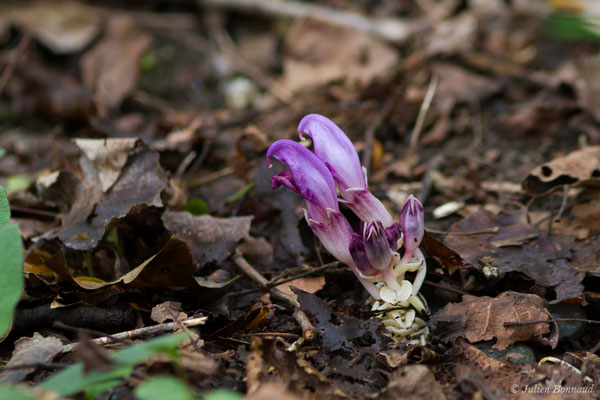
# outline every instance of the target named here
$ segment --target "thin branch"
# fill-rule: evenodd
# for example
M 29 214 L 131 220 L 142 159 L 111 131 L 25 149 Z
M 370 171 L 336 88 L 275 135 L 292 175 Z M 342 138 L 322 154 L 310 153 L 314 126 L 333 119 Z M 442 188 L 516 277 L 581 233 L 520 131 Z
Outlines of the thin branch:
M 31 37 L 28 33 L 21 40 L 16 49 L 12 53 L 9 61 L 0 77 L 0 93 L 1 95 L 5 87 L 13 73 L 18 63 L 26 49 L 29 44 Z
M 429 85 L 424 99 L 421 105 L 417 118 L 415 125 L 411 134 L 409 148 L 409 154 L 412 154 L 416 149 L 420 135 L 421 134 L 425 118 L 430 106 L 437 88 L 438 80 L 438 75 L 433 75 Z
M 579 318 L 559 318 L 561 319 L 539 320 L 534 321 L 512 322 L 505 322 L 503 327 L 512 327 L 530 325 L 542 323 L 567 322 L 582 322 L 592 324 L 600 324 L 600 321 L 596 320 L 583 319 Z
M 268 291 L 273 297 L 286 303 L 295 309 L 294 316 L 303 331 L 304 339 L 310 341 L 316 337 L 316 332 L 307 315 L 299 309 L 300 305 L 296 299 L 290 295 L 276 288 L 272 288 Z M 264 288 L 268 288 L 269 282 L 266 278 L 252 267 L 239 251 L 237 251 L 233 254 L 232 258 L 235 264 L 249 277 Z
M 179 328 L 181 323 L 182 324 L 187 327 L 192 327 L 204 325 L 209 317 L 204 316 L 202 317 L 194 318 L 179 322 L 175 322 L 167 323 L 145 327 L 98 338 L 90 340 L 95 344 L 102 345 L 113 343 L 117 341 L 121 341 L 147 335 L 159 333 L 171 332 Z M 72 351 L 79 347 L 79 343 L 74 343 L 63 346 L 62 353 L 67 353 Z
M 275 0 L 198 0 L 199 4 L 206 7 L 226 8 L 249 13 L 255 13 L 273 17 L 282 17 L 298 19 L 309 17 L 324 22 L 354 29 L 366 33 L 372 34 L 390 42 L 400 43 L 408 39 L 415 34 L 427 28 L 428 24 L 425 20 L 412 21 L 395 18 L 371 18 L 350 12 L 338 10 L 321 5 L 290 0 L 285 1 Z

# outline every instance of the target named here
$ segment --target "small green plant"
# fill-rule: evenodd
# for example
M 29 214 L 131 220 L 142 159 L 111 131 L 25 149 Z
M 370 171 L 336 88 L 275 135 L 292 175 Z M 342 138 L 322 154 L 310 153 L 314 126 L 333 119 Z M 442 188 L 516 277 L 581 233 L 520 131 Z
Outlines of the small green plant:
M 10 210 L 6 190 L 0 186 L 0 338 L 4 339 L 11 329 L 14 310 L 21 296 L 23 289 L 23 248 L 18 226 L 10 223 Z

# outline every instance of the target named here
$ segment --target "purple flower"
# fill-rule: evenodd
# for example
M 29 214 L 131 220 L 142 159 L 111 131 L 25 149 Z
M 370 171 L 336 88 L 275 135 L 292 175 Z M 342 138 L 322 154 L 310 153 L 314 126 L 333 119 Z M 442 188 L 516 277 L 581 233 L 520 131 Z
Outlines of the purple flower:
M 406 250 L 402 260 L 407 260 L 412 257 L 415 251 L 419 247 L 424 235 L 424 209 L 421 203 L 411 194 L 407 199 L 401 209 L 401 227 L 404 238 L 403 246 Z
M 397 290 L 399 285 L 393 274 L 391 262 L 394 253 L 390 247 L 387 235 L 380 221 L 373 221 L 367 224 L 363 224 L 363 236 L 353 233 L 350 245 L 350 253 L 358 269 L 362 275 L 367 276 L 381 275 L 389 288 Z
M 331 174 L 327 168 L 317 156 L 298 143 L 286 139 L 277 141 L 271 145 L 267 152 L 267 164 L 271 167 L 270 158 L 275 157 L 289 166 L 290 171 L 283 171 L 274 176 L 271 181 L 273 189 L 283 185 L 293 190 L 305 198 L 306 204 L 305 217 L 309 226 L 319 239 L 325 248 L 338 260 L 350 266 L 352 270 L 363 285 L 375 299 L 379 299 L 379 293 L 373 284 L 365 280 L 358 271 L 355 263 L 350 253 L 350 248 L 353 232 L 348 222 L 339 210 L 335 183 Z
M 343 131 L 329 119 L 321 115 L 315 114 L 309 114 L 302 119 L 298 127 L 298 132 L 302 140 L 304 132 L 312 138 L 314 145 L 314 150 L 317 157 L 322 160 L 331 173 L 340 190 L 341 194 L 349 208 L 363 221 L 368 223 L 374 220 L 380 220 L 385 228 L 394 225 L 393 219 L 382 203 L 368 191 L 365 171 L 361 165 L 357 152 L 352 143 Z

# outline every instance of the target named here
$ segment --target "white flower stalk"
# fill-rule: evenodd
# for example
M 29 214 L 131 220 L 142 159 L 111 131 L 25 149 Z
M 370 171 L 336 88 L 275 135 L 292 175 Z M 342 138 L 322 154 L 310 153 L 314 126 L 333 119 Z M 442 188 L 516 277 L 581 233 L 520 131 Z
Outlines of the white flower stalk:
M 425 345 L 428 339 L 429 331 L 425 321 L 416 315 L 429 312 L 426 301 L 419 291 L 426 274 L 426 262 L 423 254 L 418 247 L 411 258 L 401 260 L 397 252 L 392 260 L 392 265 L 391 269 L 394 277 L 400 286 L 399 290 L 392 290 L 379 275 L 368 278 L 370 282 L 374 283 L 379 292 L 381 299 L 373 301 L 371 311 L 379 311 L 379 315 L 387 335 L 395 342 L 414 345 Z M 404 277 L 406 272 L 418 271 L 412 283 Z

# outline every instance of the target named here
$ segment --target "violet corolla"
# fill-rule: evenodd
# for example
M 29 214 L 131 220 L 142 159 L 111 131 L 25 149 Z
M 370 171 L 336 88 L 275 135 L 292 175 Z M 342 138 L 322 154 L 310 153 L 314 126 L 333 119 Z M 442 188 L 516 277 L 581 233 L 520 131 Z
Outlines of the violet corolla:
M 368 190 L 366 172 L 351 141 L 339 127 L 326 117 L 316 114 L 310 114 L 303 118 L 298 127 L 300 138 L 305 134 L 311 137 L 314 145 L 314 153 L 296 142 L 289 140 L 279 140 L 272 144 L 267 153 L 267 161 L 270 167 L 270 157 L 276 158 L 289 166 L 290 170 L 281 172 L 272 178 L 272 187 L 286 186 L 303 196 L 306 201 L 305 217 L 309 226 L 329 252 L 340 261 L 348 265 L 374 299 L 373 309 L 383 311 L 381 320 L 389 333 L 396 341 L 422 343 L 427 335 L 427 328 L 424 321 L 416 317 L 416 312 L 426 311 L 426 303 L 418 292 L 426 272 L 425 258 L 418 248 L 423 236 L 423 207 L 413 195 L 409 196 L 401 211 L 401 224 L 396 223 L 381 201 Z M 361 219 L 361 232 L 354 232 L 338 207 L 342 202 Z M 418 271 L 412 284 L 404 275 L 410 271 Z M 342 198 L 337 197 L 336 185 Z M 400 256 L 402 248 L 405 255 Z M 392 306 L 392 311 L 385 311 Z

